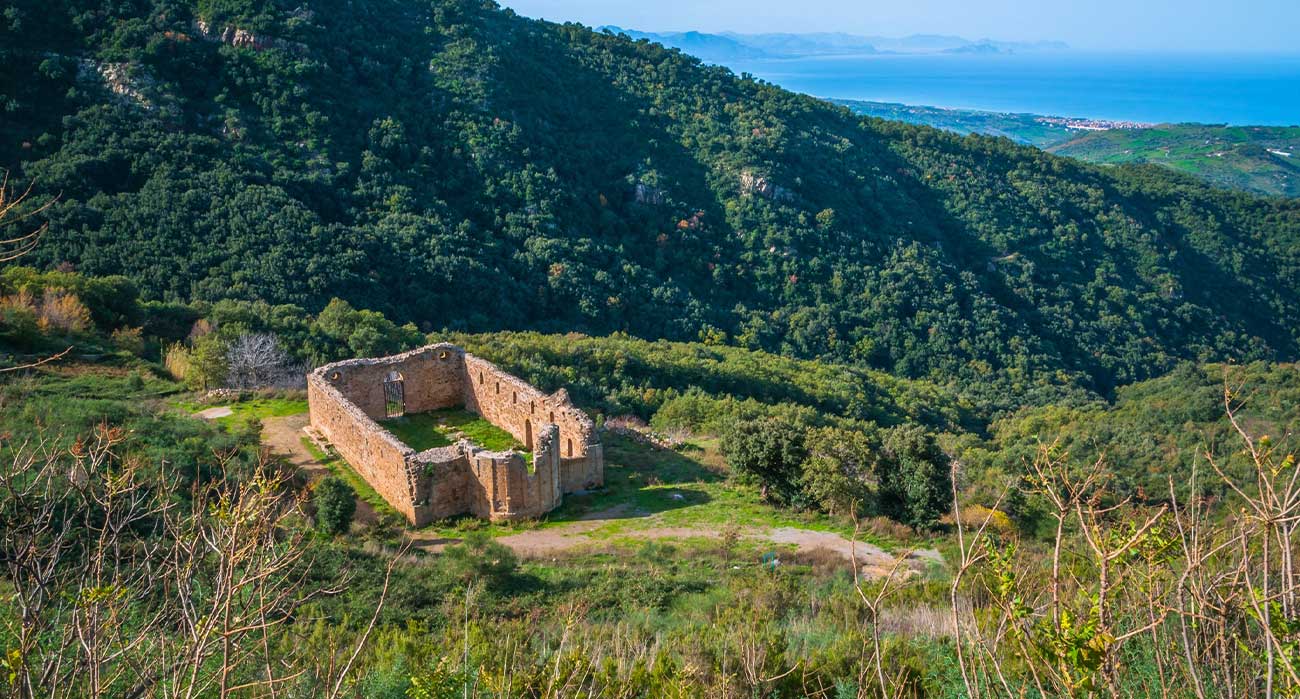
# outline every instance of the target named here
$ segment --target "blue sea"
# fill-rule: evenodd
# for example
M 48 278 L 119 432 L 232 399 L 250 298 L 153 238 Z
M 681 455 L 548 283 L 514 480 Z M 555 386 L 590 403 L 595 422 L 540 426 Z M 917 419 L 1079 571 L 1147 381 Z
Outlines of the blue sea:
M 727 65 L 737 72 L 745 72 L 795 91 L 828 98 L 856 99 L 928 106 L 1160 123 L 1182 122 L 1221 123 L 1244 125 L 1300 125 L 1300 55 L 1267 55 L 1107 54 L 1071 51 L 986 55 L 886 55 L 734 61 Z

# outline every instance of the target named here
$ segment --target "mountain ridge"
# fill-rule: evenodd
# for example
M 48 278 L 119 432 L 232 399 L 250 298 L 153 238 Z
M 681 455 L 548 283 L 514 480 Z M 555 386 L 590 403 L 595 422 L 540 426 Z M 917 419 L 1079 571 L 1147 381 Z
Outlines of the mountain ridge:
M 48 213 L 52 229 L 33 261 L 96 275 L 125 273 L 155 300 L 243 298 L 318 309 L 335 296 L 433 331 L 518 329 L 719 341 L 802 357 L 833 359 L 962 387 L 974 400 L 1009 407 L 1083 389 L 1104 392 L 1193 359 L 1285 359 L 1297 356 L 1300 207 L 1209 189 L 1150 168 L 1099 169 L 1000 141 L 854 117 L 847 111 L 643 42 L 520 17 L 488 5 L 441 0 L 424 9 L 385 0 L 358 5 L 322 0 L 306 14 L 246 0 L 204 4 L 159 0 L 104 13 L 83 3 L 20 1 L 21 30 L 8 23 L 0 31 L 9 119 L 0 124 L 0 162 L 21 163 L 14 176 L 64 196 Z
M 858 35 L 841 32 L 786 33 L 781 32 L 759 33 L 682 31 L 678 32 L 658 32 L 628 29 L 613 25 L 603 25 L 597 31 L 628 35 L 634 39 L 644 39 L 678 49 L 711 63 L 723 63 L 730 60 L 795 58 L 799 57 L 937 53 L 942 54 L 1012 53 L 1020 51 L 1067 50 L 1069 45 L 1059 41 L 1013 42 L 984 38 L 972 40 L 957 36 L 916 34 L 900 38 Z

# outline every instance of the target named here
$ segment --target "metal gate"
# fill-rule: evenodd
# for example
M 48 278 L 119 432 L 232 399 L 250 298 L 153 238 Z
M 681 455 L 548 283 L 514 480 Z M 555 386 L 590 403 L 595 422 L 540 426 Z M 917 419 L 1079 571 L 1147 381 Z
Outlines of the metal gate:
M 383 383 L 385 399 L 385 414 L 387 418 L 402 417 L 405 413 L 403 378 L 400 373 L 391 372 Z

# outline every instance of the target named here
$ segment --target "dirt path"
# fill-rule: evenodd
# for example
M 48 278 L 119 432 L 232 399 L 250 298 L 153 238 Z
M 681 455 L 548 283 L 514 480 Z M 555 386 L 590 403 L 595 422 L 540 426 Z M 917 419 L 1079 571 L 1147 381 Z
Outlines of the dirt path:
M 329 475 L 333 472 L 330 467 L 315 458 L 302 442 L 305 435 L 303 430 L 309 422 L 308 414 L 300 414 L 291 416 L 266 418 L 262 420 L 262 442 L 274 454 L 285 460 L 291 466 L 306 473 L 310 482 Z M 363 523 L 372 523 L 377 521 L 377 514 L 370 504 L 358 497 L 356 501 L 354 520 Z
M 303 430 L 308 423 L 308 416 L 303 414 L 289 416 L 265 418 L 262 422 L 262 441 L 272 452 L 294 467 L 308 472 L 313 479 L 327 475 L 330 471 L 329 467 L 317 460 L 303 445 L 302 440 L 305 435 Z
M 499 542 L 509 546 L 522 556 L 542 557 L 589 544 L 595 541 L 587 534 L 601 527 L 608 520 L 623 518 L 629 516 L 635 516 L 625 504 L 607 510 L 586 514 L 573 523 L 560 527 L 527 531 L 498 538 Z
M 722 532 L 719 528 L 701 529 L 686 527 L 649 527 L 621 532 L 609 538 L 596 538 L 590 535 L 608 520 L 638 516 L 628 512 L 625 505 L 608 510 L 589 514 L 574 522 L 562 526 L 527 531 L 500 537 L 496 541 L 508 546 L 523 557 L 544 558 L 601 544 L 611 539 L 635 540 L 698 539 L 722 539 Z M 791 545 L 799 552 L 828 551 L 838 554 L 847 562 L 856 561 L 864 575 L 883 578 L 898 563 L 898 559 L 880 547 L 864 542 L 855 542 L 837 533 L 786 527 L 771 528 L 745 527 L 738 531 L 741 538 L 781 545 Z M 415 545 L 430 551 L 438 551 L 460 540 L 413 531 L 411 539 Z M 943 561 L 937 551 L 921 550 L 909 554 L 903 565 L 913 569 L 924 569 L 928 561 Z

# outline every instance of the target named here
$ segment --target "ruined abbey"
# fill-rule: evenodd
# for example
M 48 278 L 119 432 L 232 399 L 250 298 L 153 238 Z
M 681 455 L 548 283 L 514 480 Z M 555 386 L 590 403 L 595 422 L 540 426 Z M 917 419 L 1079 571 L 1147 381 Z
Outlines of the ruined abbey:
M 564 494 L 603 485 L 603 452 L 592 420 L 573 405 L 563 389 L 549 396 L 492 364 L 449 344 L 438 344 L 390 357 L 348 360 L 321 367 L 307 375 L 310 427 L 314 437 L 328 443 L 397 510 L 417 527 L 448 516 L 466 513 L 496 521 L 536 517 L 557 507 Z M 510 433 L 532 452 L 532 465 L 517 451 L 492 452 L 464 439 L 453 445 L 416 452 L 380 424 L 383 419 L 460 406 Z

